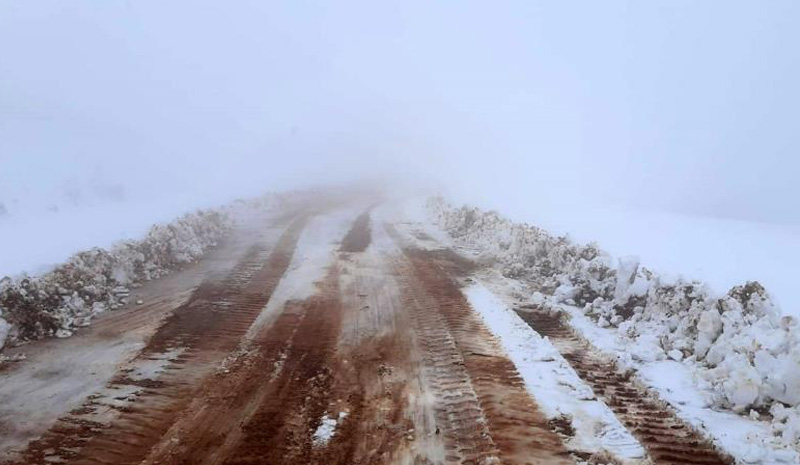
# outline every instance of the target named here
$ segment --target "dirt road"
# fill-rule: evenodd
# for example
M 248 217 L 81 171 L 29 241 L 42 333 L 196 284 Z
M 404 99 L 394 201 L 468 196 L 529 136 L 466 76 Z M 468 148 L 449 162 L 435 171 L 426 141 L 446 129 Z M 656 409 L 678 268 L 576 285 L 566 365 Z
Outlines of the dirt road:
M 105 365 L 105 375 L 75 385 L 68 412 L 39 415 L 25 431 L 14 427 L 11 415 L 0 415 L 0 430 L 16 435 L 3 445 L 7 463 L 142 464 L 513 464 L 569 464 L 586 457 L 566 447 L 564 428 L 543 415 L 507 354 L 468 303 L 461 290 L 475 265 L 449 250 L 419 247 L 416 236 L 394 222 L 377 218 L 364 206 L 299 213 L 241 236 L 235 245 L 223 245 L 216 256 L 228 262 L 202 265 L 188 276 L 171 278 L 179 284 L 147 306 L 125 310 L 102 319 L 92 329 L 73 338 L 63 352 L 103 351 L 132 331 L 139 337 Z M 34 369 L 24 364 L 11 370 L 0 386 L 0 398 L 5 404 L 27 395 L 8 384 L 26 379 L 30 386 L 44 386 Z M 34 354 L 32 363 L 51 364 L 52 353 Z M 50 382 L 63 385 L 69 374 L 55 373 Z M 27 396 L 48 396 L 35 388 Z M 158 294 L 145 286 L 140 293 Z M 692 447 L 688 439 L 680 447 Z

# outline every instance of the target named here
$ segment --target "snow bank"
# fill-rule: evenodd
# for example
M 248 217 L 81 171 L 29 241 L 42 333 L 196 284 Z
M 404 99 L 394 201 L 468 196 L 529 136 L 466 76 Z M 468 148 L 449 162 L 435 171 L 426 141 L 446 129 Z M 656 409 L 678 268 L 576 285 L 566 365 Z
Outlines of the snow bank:
M 35 277 L 24 275 L 15 279 L 7 277 L 0 280 L 0 308 L 2 319 L 11 325 L 6 335 L 11 342 L 19 342 L 48 336 L 67 337 L 77 328 L 89 325 L 93 315 L 108 309 L 115 309 L 127 302 L 130 286 L 163 276 L 185 264 L 195 261 L 211 248 L 230 229 L 231 219 L 224 210 L 206 210 L 188 214 L 170 223 L 153 226 L 145 238 L 141 240 L 120 242 L 108 250 L 97 248 L 79 253 L 46 274 Z
M 725 295 L 716 295 L 702 282 L 665 278 L 641 266 L 636 258 L 628 257 L 615 261 L 595 244 L 582 245 L 574 243 L 565 237 L 556 237 L 537 227 L 512 222 L 496 213 L 466 207 L 454 208 L 440 199 L 433 199 L 427 204 L 435 222 L 459 243 L 480 250 L 486 259 L 494 260 L 505 276 L 525 279 L 550 302 L 576 305 L 599 326 L 614 329 L 629 345 L 631 358 L 646 361 L 671 359 L 690 366 L 713 389 L 713 406 L 742 413 L 772 417 L 774 430 L 788 445 L 800 446 L 800 330 L 795 318 L 782 315 L 762 285 L 754 281 L 734 287 Z
M 77 253 L 64 263 L 39 276 L 6 277 L 0 280 L 0 350 L 7 343 L 16 344 L 49 336 L 68 337 L 78 328 L 89 325 L 93 316 L 103 311 L 116 309 L 128 302 L 131 288 L 150 280 L 156 279 L 200 258 L 218 243 L 232 228 L 237 218 L 247 216 L 257 211 L 285 208 L 305 198 L 301 193 L 269 194 L 256 198 L 236 201 L 220 208 L 196 211 L 185 215 L 169 223 L 154 225 L 143 239 L 122 241 L 108 249 L 96 248 Z

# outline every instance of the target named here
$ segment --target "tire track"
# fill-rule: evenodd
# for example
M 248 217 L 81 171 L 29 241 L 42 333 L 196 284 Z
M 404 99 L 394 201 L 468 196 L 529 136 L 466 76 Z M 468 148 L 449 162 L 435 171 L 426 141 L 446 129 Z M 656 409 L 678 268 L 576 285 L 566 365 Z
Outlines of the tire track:
M 437 398 L 437 422 L 443 430 L 448 450 L 447 462 L 465 464 L 525 464 L 532 463 L 565 464 L 574 463 L 558 436 L 528 394 L 514 365 L 502 352 L 490 333 L 471 309 L 453 276 L 467 273 L 472 265 L 449 251 L 427 251 L 403 247 L 408 262 L 396 265 L 402 277 L 403 291 L 414 320 L 413 324 L 423 345 L 425 370 Z M 386 229 L 401 247 L 403 242 L 390 224 Z
M 436 303 L 416 294 L 413 289 L 418 288 L 418 282 L 411 277 L 413 272 L 406 264 L 401 263 L 397 265 L 400 274 L 401 289 L 404 293 L 404 299 L 412 317 L 412 325 L 421 346 L 425 377 L 436 398 L 435 413 L 437 428 L 444 436 L 447 463 L 484 464 L 499 463 L 499 451 L 489 432 L 486 418 L 468 372 L 461 352 L 443 317 L 438 311 Z
M 200 285 L 186 303 L 177 308 L 165 321 L 134 362 L 157 361 L 166 357 L 164 371 L 157 380 L 132 380 L 123 370 L 108 386 L 109 395 L 91 395 L 83 406 L 62 419 L 38 440 L 31 442 L 19 460 L 10 463 L 50 463 L 55 460 L 62 462 L 88 464 L 138 464 L 161 438 L 195 394 L 205 378 L 213 373 L 214 366 L 229 352 L 235 348 L 253 321 L 264 307 L 291 261 L 298 239 L 307 219 L 305 215 L 293 220 L 270 253 L 264 244 L 257 243 L 222 281 L 209 280 Z
M 542 336 L 547 336 L 578 374 L 611 409 L 647 450 L 654 464 L 689 465 L 728 465 L 733 463 L 732 459 L 717 451 L 712 444 L 676 415 L 672 409 L 655 399 L 643 388 L 632 381 L 629 375 L 621 373 L 615 363 L 599 357 L 589 344 L 578 338 L 562 320 L 560 314 L 551 314 L 543 310 L 516 311 L 520 317 Z
M 197 390 L 191 403 L 181 412 L 180 416 L 163 435 L 143 463 L 148 464 L 186 464 L 219 463 L 228 451 L 240 438 L 240 427 L 264 399 L 267 394 L 266 386 L 280 374 L 286 354 L 292 349 L 299 325 L 305 316 L 305 306 L 298 302 L 289 302 L 271 327 L 269 340 L 250 343 L 248 347 L 232 354 L 223 362 L 222 367 Z

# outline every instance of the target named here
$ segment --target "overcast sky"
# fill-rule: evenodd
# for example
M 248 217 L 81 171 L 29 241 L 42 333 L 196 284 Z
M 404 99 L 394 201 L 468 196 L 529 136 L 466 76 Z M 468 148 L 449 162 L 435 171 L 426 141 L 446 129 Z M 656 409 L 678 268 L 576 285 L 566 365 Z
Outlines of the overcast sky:
M 84 1 L 0 0 L 0 196 L 51 196 L 70 184 L 123 185 L 127 196 L 157 198 L 189 192 L 199 198 L 218 198 L 272 188 L 387 175 L 441 183 L 452 191 L 502 201 L 503 197 L 530 198 L 532 203 L 617 203 L 694 214 L 800 224 L 797 182 L 800 139 L 800 3 L 792 1 L 514 2 L 444 2 Z

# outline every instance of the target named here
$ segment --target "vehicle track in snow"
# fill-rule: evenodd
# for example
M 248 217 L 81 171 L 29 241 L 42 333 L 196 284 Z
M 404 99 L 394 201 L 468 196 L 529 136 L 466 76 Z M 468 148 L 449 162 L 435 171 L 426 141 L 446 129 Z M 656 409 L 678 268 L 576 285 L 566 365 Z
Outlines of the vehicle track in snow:
M 615 363 L 599 356 L 587 343 L 576 336 L 558 313 L 554 314 L 541 309 L 526 309 L 516 311 L 521 318 L 540 334 L 548 338 L 579 375 L 610 408 L 646 449 L 654 464 L 687 465 L 730 465 L 733 461 L 715 448 L 688 424 L 678 417 L 672 409 L 652 397 L 650 393 L 632 380 L 630 376 L 620 372 Z
M 420 284 L 410 277 L 411 270 L 402 270 L 401 284 L 407 295 L 406 305 L 412 313 L 413 327 L 420 341 L 425 369 L 424 372 L 436 398 L 435 410 L 437 429 L 444 435 L 447 463 L 490 463 L 492 459 L 498 457 L 499 452 L 488 430 L 486 419 L 478 398 L 464 364 L 464 360 L 448 327 L 441 314 L 437 312 L 435 303 L 427 302 L 426 296 L 415 295 L 414 289 Z M 403 269 L 403 265 L 399 265 L 399 269 Z
M 426 372 L 437 397 L 437 421 L 442 427 L 448 447 L 447 463 L 474 464 L 525 464 L 532 463 L 565 464 L 574 463 L 559 437 L 527 392 L 520 375 L 466 300 L 455 278 L 469 275 L 472 264 L 449 250 L 428 251 L 402 245 L 402 238 L 393 230 L 392 235 L 402 247 L 410 269 L 404 272 L 404 292 L 414 320 L 413 324 L 422 342 Z
M 220 414 L 232 427 L 217 430 L 218 435 L 197 434 L 205 429 L 202 421 L 188 436 L 188 444 L 182 446 L 177 460 L 169 461 L 169 456 L 152 459 L 151 463 L 214 463 L 233 464 L 266 463 L 274 464 L 309 463 L 313 450 L 310 436 L 307 432 L 316 428 L 325 411 L 327 396 L 332 382 L 333 366 L 332 358 L 340 328 L 341 305 L 338 293 L 338 271 L 335 267 L 320 286 L 320 292 L 305 301 L 288 303 L 283 312 L 269 329 L 254 338 L 252 351 L 256 354 L 252 361 L 231 368 L 231 373 L 224 375 L 235 380 L 216 384 L 214 390 L 228 396 L 228 402 L 213 405 L 210 409 L 212 414 L 203 416 L 212 423 Z M 204 447 L 198 447 L 197 437 L 206 440 Z

